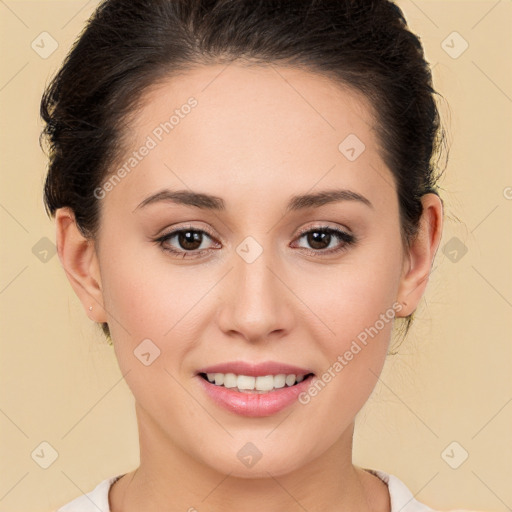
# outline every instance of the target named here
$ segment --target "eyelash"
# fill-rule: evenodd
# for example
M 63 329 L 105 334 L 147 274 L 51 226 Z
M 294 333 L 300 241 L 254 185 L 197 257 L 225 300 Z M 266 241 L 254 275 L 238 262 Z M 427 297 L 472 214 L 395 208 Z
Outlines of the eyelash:
M 317 227 L 309 228 L 300 232 L 297 237 L 297 240 L 308 234 L 313 232 L 334 235 L 340 240 L 344 242 L 340 247 L 328 250 L 300 248 L 307 253 L 314 256 L 319 256 L 331 255 L 343 252 L 358 241 L 355 236 L 339 229 L 328 226 L 319 226 Z M 195 229 L 191 226 L 178 229 L 165 234 L 154 240 L 163 250 L 175 255 L 182 256 L 183 259 L 189 258 L 197 258 L 207 252 L 211 249 L 206 249 L 190 251 L 172 249 L 163 245 L 177 235 L 184 232 L 202 233 L 213 239 L 213 236 L 207 231 L 199 229 Z

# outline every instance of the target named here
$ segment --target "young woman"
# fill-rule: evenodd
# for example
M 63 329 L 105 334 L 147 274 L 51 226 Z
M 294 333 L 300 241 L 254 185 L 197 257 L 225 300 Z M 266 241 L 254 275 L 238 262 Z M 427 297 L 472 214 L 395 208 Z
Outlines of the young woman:
M 120 368 L 135 398 L 140 441 L 140 465 L 131 472 L 104 480 L 95 489 L 60 508 L 60 512 L 208 511 L 428 511 L 396 476 L 352 464 L 352 441 L 355 417 L 370 396 L 383 367 L 396 318 L 407 328 L 425 289 L 442 233 L 443 211 L 434 159 L 443 139 L 429 70 L 418 38 L 409 31 L 400 8 L 386 0 L 278 0 L 108 0 L 101 3 L 43 96 L 41 110 L 51 157 L 44 195 L 48 212 L 56 219 L 58 254 L 72 286 L 90 318 L 100 324 L 114 348 Z

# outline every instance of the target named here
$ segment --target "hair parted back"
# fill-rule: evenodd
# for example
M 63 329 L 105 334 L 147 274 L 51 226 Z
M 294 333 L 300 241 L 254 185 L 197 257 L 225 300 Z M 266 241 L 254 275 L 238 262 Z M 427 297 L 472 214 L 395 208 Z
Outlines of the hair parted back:
M 123 142 L 129 117 L 137 108 L 143 94 L 149 87 L 198 66 L 239 61 L 249 64 L 293 66 L 323 75 L 366 95 L 375 113 L 376 129 L 384 160 L 393 175 L 398 196 L 402 237 L 405 248 L 416 235 L 422 211 L 421 197 L 427 193 L 438 193 L 438 181 L 441 175 L 436 162 L 445 139 L 436 102 L 431 73 L 419 38 L 409 30 L 401 9 L 390 0 L 104 0 L 99 5 L 67 55 L 61 67 L 43 93 L 40 112 L 45 125 L 41 137 L 49 147 L 49 164 L 44 190 L 46 212 L 53 217 L 57 208 L 68 206 L 73 210 L 78 225 L 85 237 L 94 238 L 99 229 L 101 203 L 93 191 L 103 183 L 123 149 Z M 406 319 L 405 334 L 410 329 L 411 315 Z M 103 323 L 103 331 L 109 337 L 108 325 Z

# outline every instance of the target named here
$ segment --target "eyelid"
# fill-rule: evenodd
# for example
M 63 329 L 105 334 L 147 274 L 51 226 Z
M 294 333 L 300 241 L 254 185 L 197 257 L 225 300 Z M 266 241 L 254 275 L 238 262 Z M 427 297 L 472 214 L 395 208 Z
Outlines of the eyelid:
M 178 232 L 189 230 L 197 232 L 204 232 L 213 239 L 217 239 L 216 235 L 214 235 L 210 228 L 206 227 L 200 227 L 196 225 L 186 224 L 181 226 L 179 223 L 167 227 L 160 233 L 151 238 L 161 238 L 166 237 L 170 235 L 175 234 Z
M 316 229 L 321 230 L 331 229 L 337 231 L 346 233 L 348 235 L 352 235 L 351 231 L 347 228 L 337 225 L 331 225 L 327 222 L 319 222 L 316 224 L 303 228 L 301 228 L 296 236 L 299 237 L 311 231 Z

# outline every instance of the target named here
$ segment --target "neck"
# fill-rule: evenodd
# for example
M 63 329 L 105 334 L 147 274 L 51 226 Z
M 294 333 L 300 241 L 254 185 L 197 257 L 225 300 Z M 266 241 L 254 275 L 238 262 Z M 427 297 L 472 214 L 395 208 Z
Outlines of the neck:
M 220 472 L 193 457 L 162 432 L 143 410 L 137 408 L 140 448 L 140 465 L 136 470 L 125 475 L 112 486 L 109 495 L 111 512 L 131 512 L 145 510 L 185 511 L 194 512 L 206 508 L 212 512 L 243 510 L 247 512 L 259 512 L 263 509 L 267 512 L 290 511 L 327 512 L 345 510 L 368 512 L 372 510 L 390 510 L 387 486 L 376 477 L 352 464 L 352 449 L 353 423 L 326 452 L 304 465 L 284 474 L 276 475 L 270 470 L 256 478 L 233 476 L 232 471 Z

